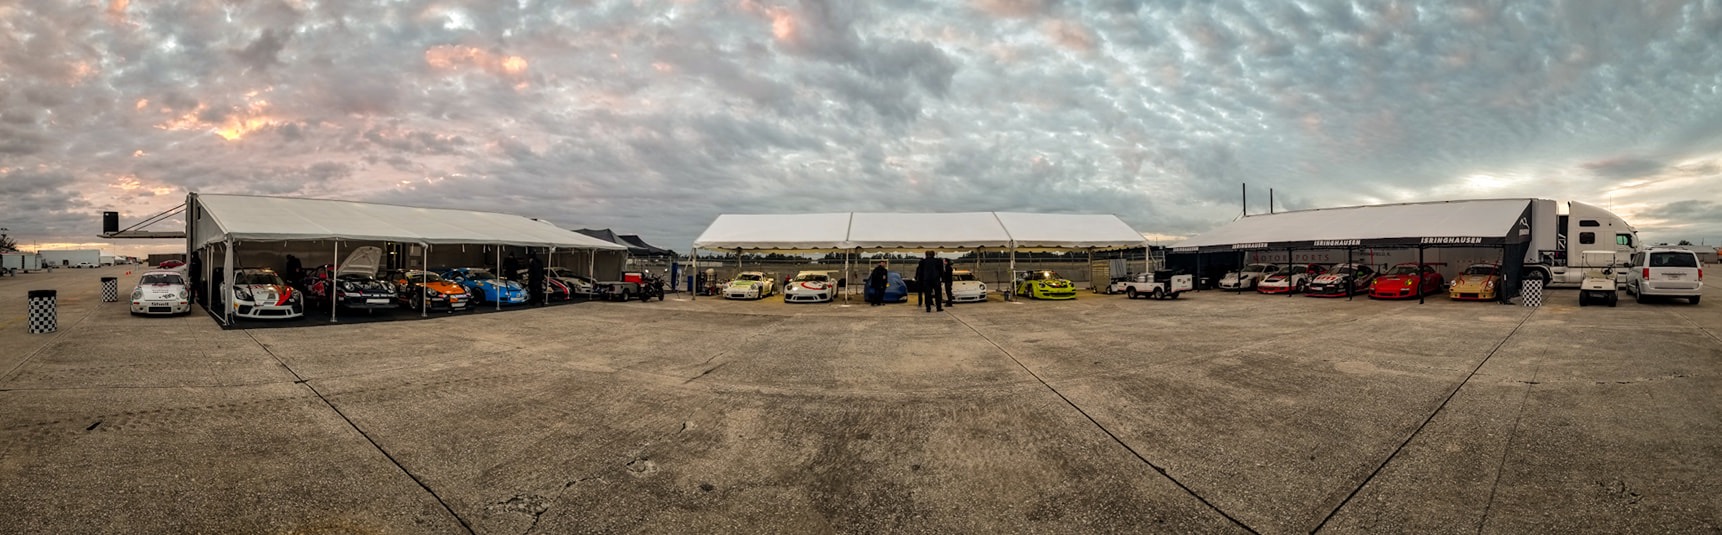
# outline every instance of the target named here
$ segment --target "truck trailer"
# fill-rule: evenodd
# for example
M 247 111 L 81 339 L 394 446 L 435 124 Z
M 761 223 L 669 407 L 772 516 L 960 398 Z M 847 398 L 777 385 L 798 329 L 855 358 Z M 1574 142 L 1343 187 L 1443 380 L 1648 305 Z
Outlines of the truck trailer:
M 53 267 L 97 267 L 101 265 L 101 250 L 42 250 L 41 254 L 43 263 Z
M 11 275 L 26 272 L 43 270 L 41 255 L 36 253 L 14 252 L 0 254 L 0 272 Z

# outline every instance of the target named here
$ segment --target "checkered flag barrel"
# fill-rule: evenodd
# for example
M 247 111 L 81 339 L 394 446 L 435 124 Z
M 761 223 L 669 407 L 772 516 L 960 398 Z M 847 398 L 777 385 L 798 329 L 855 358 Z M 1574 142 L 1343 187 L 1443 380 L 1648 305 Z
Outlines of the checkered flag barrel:
M 118 302 L 118 292 L 117 277 L 101 277 L 102 289 L 103 302 Z
M 34 334 L 49 333 L 57 331 L 56 290 L 33 290 L 28 292 L 28 304 L 29 312 L 28 317 L 29 333 Z
M 1521 293 L 1522 304 L 1526 307 L 1540 307 L 1543 295 L 1543 280 L 1529 280 L 1525 281 Z

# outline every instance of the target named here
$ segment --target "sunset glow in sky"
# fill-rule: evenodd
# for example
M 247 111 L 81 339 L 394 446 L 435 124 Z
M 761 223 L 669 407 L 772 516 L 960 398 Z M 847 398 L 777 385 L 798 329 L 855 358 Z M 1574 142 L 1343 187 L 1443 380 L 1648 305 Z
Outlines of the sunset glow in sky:
M 1264 212 L 1270 186 L 1281 210 L 1389 202 L 1529 196 L 1579 200 L 1613 208 L 1638 226 L 1649 241 L 1722 240 L 1722 0 L 1547 3 L 1449 0 L 1427 2 L 1023 0 L 837 2 L 769 0 L 332 2 L 319 0 L 103 2 L 0 2 L 0 225 L 26 245 L 86 244 L 122 253 L 175 248 L 179 243 L 97 240 L 101 210 L 118 210 L 129 223 L 180 203 L 187 191 L 338 198 L 510 212 L 579 227 L 612 227 L 681 250 L 719 213 L 985 210 L 1112 213 L 1157 238 L 1196 234 L 1239 215 L 1239 183 L 1251 184 L 1251 212 Z

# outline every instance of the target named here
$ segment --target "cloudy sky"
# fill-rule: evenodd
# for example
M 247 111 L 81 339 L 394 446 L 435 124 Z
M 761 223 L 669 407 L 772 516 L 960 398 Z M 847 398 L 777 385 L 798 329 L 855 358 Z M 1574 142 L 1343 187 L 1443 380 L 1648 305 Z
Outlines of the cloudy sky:
M 1279 209 L 1506 196 L 1570 198 L 1613 208 L 1638 226 L 1649 241 L 1722 239 L 1722 0 L 1544 2 L 1134 1 L 981 0 L 447 1 L 139 1 L 12 0 L 0 4 L 0 225 L 25 244 L 97 243 L 100 210 L 119 210 L 129 222 L 180 203 L 187 191 L 304 196 L 503 211 L 549 219 L 570 227 L 611 227 L 682 249 L 719 213 L 992 210 L 1114 213 L 1149 235 L 1182 237 L 1229 221 L 1240 213 L 1239 183 L 1250 183 L 1251 212 L 1266 211 L 1267 188 L 1276 188 Z M 102 245 L 118 252 L 176 244 L 130 241 Z

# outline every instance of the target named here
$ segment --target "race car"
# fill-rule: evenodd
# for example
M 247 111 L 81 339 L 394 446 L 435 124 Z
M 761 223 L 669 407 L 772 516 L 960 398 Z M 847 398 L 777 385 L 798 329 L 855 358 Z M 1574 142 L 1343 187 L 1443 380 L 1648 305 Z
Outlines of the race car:
M 465 288 L 472 297 L 472 302 L 480 303 L 522 304 L 528 301 L 528 291 L 518 282 L 499 279 L 496 275 L 483 268 L 453 268 L 442 274 L 444 278 L 456 283 Z
M 545 269 L 544 290 L 547 301 L 563 301 L 570 300 L 574 297 L 573 286 L 551 275 L 551 269 Z M 531 269 L 519 269 L 513 280 L 520 283 L 524 286 L 530 281 Z
M 1076 298 L 1076 290 L 1072 282 L 1059 276 L 1055 271 L 1049 270 L 1019 272 L 1016 286 L 1016 294 L 1035 299 L 1060 300 Z
M 238 317 L 256 319 L 289 319 L 303 317 L 304 309 L 301 293 L 293 289 L 275 271 L 265 268 L 243 268 L 235 270 L 233 283 L 224 285 L 222 301 L 230 306 L 233 314 Z
M 1444 284 L 1444 277 L 1434 270 L 1433 264 L 1401 263 L 1376 278 L 1370 288 L 1369 297 L 1377 299 L 1409 299 L 1440 292 Z
M 1316 276 L 1326 273 L 1326 266 L 1319 264 L 1299 264 L 1266 276 L 1257 285 L 1257 291 L 1264 294 L 1287 293 L 1295 293 L 1304 291 L 1311 280 Z
M 471 302 L 471 296 L 463 287 L 432 272 L 417 270 L 393 270 L 384 278 L 396 285 L 396 303 L 413 310 L 453 311 L 466 310 Z
M 953 272 L 953 281 L 951 287 L 951 295 L 947 298 L 953 302 L 983 302 L 987 300 L 987 286 L 977 278 L 970 270 L 957 270 Z
M 1223 290 L 1243 290 L 1254 289 L 1260 281 L 1269 275 L 1279 271 L 1280 266 L 1273 264 L 1254 263 L 1248 265 L 1241 271 L 1228 272 L 1219 282 L 1219 288 Z
M 574 296 L 591 296 L 597 292 L 598 284 L 596 280 L 565 268 L 550 268 L 546 270 L 547 277 L 561 282 L 568 287 Z
M 1499 265 L 1491 263 L 1472 264 L 1453 280 L 1449 290 L 1449 298 L 1455 300 L 1478 300 L 1482 301 L 1493 300 L 1497 298 L 1497 290 L 1501 283 L 1502 278 Z
M 727 299 L 762 299 L 774 293 L 775 289 L 775 284 L 771 277 L 762 272 L 744 272 L 739 274 L 722 289 L 722 296 Z
M 1307 297 L 1341 297 L 1350 294 L 1359 294 L 1366 293 L 1376 276 L 1375 271 L 1367 265 L 1348 263 L 1339 265 L 1327 272 L 1317 276 L 1310 281 L 1305 290 Z
M 786 284 L 783 293 L 783 302 L 829 302 L 834 300 L 837 291 L 835 280 L 830 271 L 801 271 Z
M 154 314 L 171 315 L 187 313 L 191 310 L 188 297 L 189 293 L 185 277 L 180 272 L 173 270 L 156 270 L 143 273 L 130 297 L 132 315 Z
M 366 310 L 396 307 L 395 284 L 376 277 L 382 256 L 381 248 L 372 246 L 358 247 L 343 259 L 339 266 L 325 264 L 313 270 L 302 284 L 309 307 L 313 305 L 318 309 L 326 309 L 332 301 L 340 307 Z
M 888 272 L 886 284 L 882 296 L 882 302 L 889 303 L 903 302 L 908 300 L 910 293 L 907 284 L 901 275 L 896 272 Z

